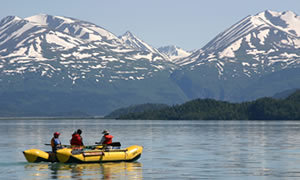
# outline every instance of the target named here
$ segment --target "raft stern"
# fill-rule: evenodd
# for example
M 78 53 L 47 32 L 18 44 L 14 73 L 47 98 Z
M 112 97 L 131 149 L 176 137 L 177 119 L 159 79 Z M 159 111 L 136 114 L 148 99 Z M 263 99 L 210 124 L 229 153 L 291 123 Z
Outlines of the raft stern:
M 23 151 L 23 153 L 25 157 L 28 162 L 40 162 L 44 161 L 49 162 L 50 160 L 49 156 L 50 157 L 49 153 L 46 152 L 38 149 L 31 149 Z

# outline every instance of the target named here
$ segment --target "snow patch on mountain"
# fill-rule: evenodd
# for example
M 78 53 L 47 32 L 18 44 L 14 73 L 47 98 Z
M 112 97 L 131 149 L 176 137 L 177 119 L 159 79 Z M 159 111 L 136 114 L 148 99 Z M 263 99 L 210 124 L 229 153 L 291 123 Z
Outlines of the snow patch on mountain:
M 231 58 L 235 57 L 235 51 L 237 51 L 241 46 L 242 40 L 243 40 L 242 38 L 236 41 L 230 46 L 226 48 L 226 49 L 219 53 L 219 58 L 229 57 Z
M 24 18 L 26 20 L 32 23 L 38 24 L 39 25 L 46 26 L 48 25 L 47 22 L 48 15 L 44 14 L 38 14 L 40 15 L 35 15 L 30 17 Z
M 52 43 L 60 46 L 64 49 L 66 50 L 69 49 L 76 47 L 76 44 L 75 44 L 68 42 L 64 39 L 59 36 L 60 33 L 54 34 L 50 33 L 52 34 L 46 34 L 46 38 L 45 38 L 47 42 L 51 44 Z
M 174 63 L 180 66 L 186 66 L 190 64 L 192 64 L 196 62 L 200 56 L 200 54 L 201 56 L 203 52 L 200 48 L 200 50 L 198 50 L 193 53 L 189 56 L 184 58 L 180 58 L 173 60 Z M 202 64 L 201 62 L 198 64 Z
M 270 29 L 268 29 L 260 31 L 258 35 L 257 36 L 260 40 L 260 44 L 264 45 L 265 38 L 267 37 L 270 31 Z

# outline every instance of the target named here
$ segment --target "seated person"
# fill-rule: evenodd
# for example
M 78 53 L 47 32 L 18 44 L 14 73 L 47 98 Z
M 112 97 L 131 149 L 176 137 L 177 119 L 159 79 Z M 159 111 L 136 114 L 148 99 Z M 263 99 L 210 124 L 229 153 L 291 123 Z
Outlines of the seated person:
M 72 139 L 70 140 L 70 144 L 73 146 L 83 146 L 83 143 L 81 135 L 82 132 L 81 129 L 78 129 L 77 131 L 72 134 Z
M 62 146 L 61 145 L 61 141 L 60 143 L 59 137 L 60 133 L 58 132 L 56 132 L 52 135 L 54 136 L 51 140 L 52 153 L 53 151 L 55 153 L 57 149 L 61 148 Z
M 106 146 L 112 144 L 112 142 L 113 136 L 109 134 L 109 131 L 107 130 L 105 130 L 101 133 L 104 134 L 102 137 L 101 141 L 98 143 L 96 144 L 100 144 Z

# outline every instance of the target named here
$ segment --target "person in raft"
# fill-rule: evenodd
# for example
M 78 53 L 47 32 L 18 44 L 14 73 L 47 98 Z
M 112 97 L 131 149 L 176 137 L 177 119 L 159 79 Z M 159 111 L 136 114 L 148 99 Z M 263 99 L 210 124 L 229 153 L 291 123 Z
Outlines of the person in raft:
M 59 150 L 62 146 L 61 145 L 61 140 L 60 142 L 59 137 L 60 133 L 59 132 L 55 132 L 53 135 L 53 139 L 52 137 L 51 142 L 52 152 L 54 152 L 55 153 L 58 148 Z
M 83 146 L 83 141 L 81 135 L 82 131 L 83 130 L 79 129 L 72 134 L 72 139 L 70 140 L 70 144 L 73 146 Z
M 100 142 L 98 143 L 104 145 L 108 145 L 112 144 L 112 142 L 113 136 L 109 134 L 109 131 L 107 130 L 105 130 L 101 133 L 104 134 Z

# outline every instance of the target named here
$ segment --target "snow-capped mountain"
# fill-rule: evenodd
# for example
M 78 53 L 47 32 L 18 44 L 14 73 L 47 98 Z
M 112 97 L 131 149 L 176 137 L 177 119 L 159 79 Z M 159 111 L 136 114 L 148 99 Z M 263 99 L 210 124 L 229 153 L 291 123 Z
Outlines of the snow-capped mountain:
M 259 97 L 270 96 L 278 92 L 299 87 L 300 79 L 300 17 L 291 11 L 283 12 L 277 12 L 268 10 L 252 16 L 248 16 L 218 35 L 201 49 L 197 50 L 189 56 L 176 61 L 176 64 L 180 66 L 181 70 L 172 74 L 173 78 L 181 88 L 191 99 L 199 97 L 208 97 L 218 99 L 235 101 L 252 100 Z
M 133 46 L 129 46 L 112 33 L 94 24 L 87 22 L 65 17 L 40 14 L 23 19 L 12 15 L 1 20 L 0 25 L 0 56 L 1 60 L 0 65 L 1 78 L 3 81 L 3 76 L 27 73 L 38 73 L 42 76 L 46 76 L 50 78 L 59 74 L 60 78 L 70 79 L 74 85 L 78 79 L 92 79 L 96 82 L 107 81 L 111 82 L 117 80 L 139 80 L 150 77 L 157 72 L 172 68 L 162 54 L 147 46 L 151 51 L 141 50 Z
M 268 10 L 253 16 L 249 16 L 243 19 L 228 29 L 218 35 L 200 50 L 194 53 L 190 56 L 182 59 L 178 62 L 181 66 L 185 66 L 194 69 L 200 66 L 211 66 L 217 69 L 220 78 L 229 78 L 237 76 L 255 76 L 261 74 L 278 71 L 286 68 L 295 67 L 300 67 L 300 17 L 291 11 L 283 12 L 276 12 Z
M 143 41 L 131 33 L 132 32 L 127 31 L 126 33 L 119 37 L 122 41 L 123 43 L 128 45 L 130 47 L 140 51 L 145 51 L 157 54 L 159 54 L 166 59 L 170 58 L 164 54 L 161 53 L 158 49 L 154 48 Z
M 5 99 L 4 106 L 0 106 L 0 111 L 8 112 L 14 108 L 21 115 L 30 115 L 60 114 L 60 112 L 76 112 L 81 111 L 91 114 L 102 115 L 116 108 L 133 104 L 148 102 L 158 102 L 177 103 L 183 100 L 184 96 L 176 85 L 168 79 L 170 73 L 177 67 L 164 55 L 143 43 L 149 49 L 145 50 L 129 45 L 109 31 L 95 24 L 67 17 L 55 16 L 41 14 L 23 19 L 15 16 L 8 16 L 0 21 L 0 99 Z
M 158 51 L 162 53 L 167 55 L 172 61 L 176 63 L 176 60 L 182 58 L 186 57 L 192 54 L 192 52 L 187 51 L 181 48 L 174 45 L 168 45 L 170 46 L 165 46 L 158 48 Z

